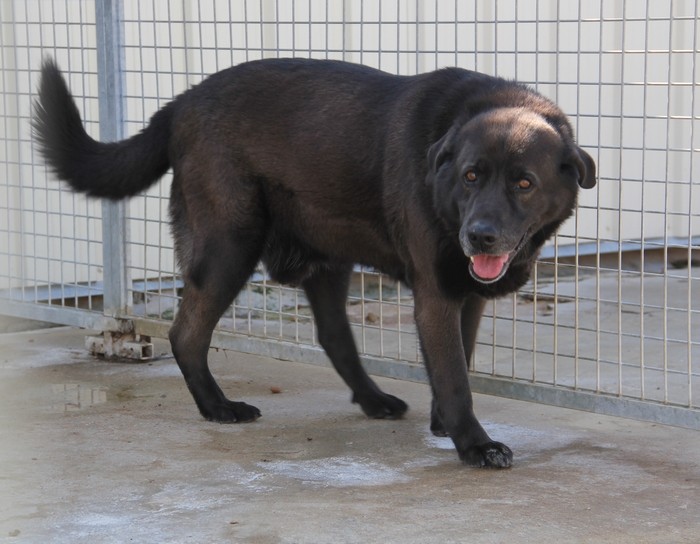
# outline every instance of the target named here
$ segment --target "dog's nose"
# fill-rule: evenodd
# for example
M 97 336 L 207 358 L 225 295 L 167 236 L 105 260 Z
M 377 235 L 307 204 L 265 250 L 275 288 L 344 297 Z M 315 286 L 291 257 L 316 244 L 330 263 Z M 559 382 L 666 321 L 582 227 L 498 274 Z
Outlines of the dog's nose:
M 496 228 L 491 223 L 483 221 L 475 221 L 470 227 L 468 231 L 468 239 L 474 249 L 478 251 L 487 251 L 495 245 L 498 239 L 498 233 Z

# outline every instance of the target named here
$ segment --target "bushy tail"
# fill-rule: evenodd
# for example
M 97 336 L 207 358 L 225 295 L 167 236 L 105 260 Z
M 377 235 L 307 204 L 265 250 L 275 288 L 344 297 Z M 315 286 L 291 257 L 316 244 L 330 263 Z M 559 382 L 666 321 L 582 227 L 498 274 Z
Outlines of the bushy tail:
M 64 79 L 55 63 L 48 58 L 43 65 L 38 99 L 35 104 L 33 123 L 34 133 L 40 152 L 55 175 L 69 184 L 73 190 L 93 196 L 116 200 L 137 194 L 156 182 L 169 169 L 168 146 L 172 109 L 169 105 L 157 112 L 144 130 L 130 138 L 119 142 L 103 143 L 95 141 L 85 131 L 76 105 Z

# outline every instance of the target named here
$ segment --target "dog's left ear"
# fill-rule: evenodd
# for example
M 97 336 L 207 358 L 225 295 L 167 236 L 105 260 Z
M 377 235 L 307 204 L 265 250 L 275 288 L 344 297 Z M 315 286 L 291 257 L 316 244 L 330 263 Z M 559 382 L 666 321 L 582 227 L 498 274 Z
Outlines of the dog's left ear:
M 579 186 L 585 189 L 593 188 L 596 184 L 596 166 L 591 156 L 585 151 L 576 145 L 575 147 L 571 161 L 577 172 L 578 176 L 578 182 Z
M 452 137 L 454 130 L 451 129 L 429 148 L 427 155 L 428 172 L 426 178 L 426 183 L 429 184 L 433 181 L 440 169 L 452 160 L 453 155 L 452 144 Z

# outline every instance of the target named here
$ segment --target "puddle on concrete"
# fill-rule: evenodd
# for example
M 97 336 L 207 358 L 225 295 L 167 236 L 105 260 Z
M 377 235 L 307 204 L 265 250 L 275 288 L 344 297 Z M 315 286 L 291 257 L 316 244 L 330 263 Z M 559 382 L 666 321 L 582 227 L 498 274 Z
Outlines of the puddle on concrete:
M 363 458 L 341 457 L 300 461 L 282 461 L 268 462 L 258 465 L 267 471 L 308 484 L 323 487 L 341 487 L 378 486 L 409 482 L 412 479 L 398 470 Z
M 78 411 L 107 402 L 107 388 L 85 384 L 73 383 L 68 384 L 51 384 L 51 411 L 60 413 Z

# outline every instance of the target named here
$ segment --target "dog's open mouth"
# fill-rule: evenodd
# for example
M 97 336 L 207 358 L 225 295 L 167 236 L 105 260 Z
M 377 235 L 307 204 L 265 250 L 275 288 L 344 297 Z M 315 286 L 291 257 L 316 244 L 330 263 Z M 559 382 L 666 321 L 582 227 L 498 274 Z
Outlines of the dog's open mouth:
M 487 284 L 495 282 L 502 278 L 506 273 L 512 257 L 516 252 L 512 252 L 501 255 L 490 255 L 484 254 L 471 256 L 469 270 L 473 278 L 479 282 Z
M 470 256 L 469 270 L 472 277 L 479 282 L 485 284 L 490 284 L 498 281 L 505 275 L 512 261 L 530 238 L 531 229 L 528 229 L 521 239 L 514 250 L 510 252 L 502 254 L 480 254 Z

